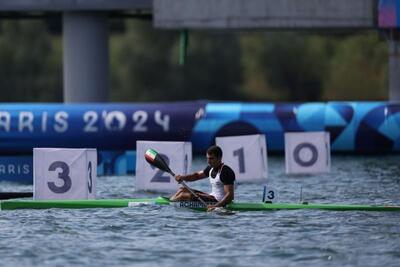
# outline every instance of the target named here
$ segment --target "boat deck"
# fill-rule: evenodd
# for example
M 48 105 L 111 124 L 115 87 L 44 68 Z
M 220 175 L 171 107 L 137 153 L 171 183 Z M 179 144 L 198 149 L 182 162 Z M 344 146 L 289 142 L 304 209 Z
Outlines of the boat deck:
M 167 199 L 162 197 L 156 198 L 143 198 L 121 199 L 104 199 L 82 200 L 8 200 L 0 202 L 0 206 L 1 210 L 30 209 L 49 209 L 53 208 L 72 209 L 103 208 L 120 208 L 137 206 L 142 204 L 159 205 L 173 205 L 179 207 L 201 210 L 205 210 L 204 205 L 199 202 L 171 202 Z M 325 204 L 303 203 L 273 203 L 251 202 L 236 202 L 227 205 L 226 209 L 234 211 L 257 211 L 280 210 L 316 209 L 321 210 L 344 211 L 400 211 L 400 206 L 396 205 L 366 205 L 344 204 Z

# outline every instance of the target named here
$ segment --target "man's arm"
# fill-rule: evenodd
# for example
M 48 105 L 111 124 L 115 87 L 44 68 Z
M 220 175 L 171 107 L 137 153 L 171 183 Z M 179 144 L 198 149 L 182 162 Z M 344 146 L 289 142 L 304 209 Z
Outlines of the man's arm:
M 234 188 L 235 174 L 232 169 L 227 166 L 225 166 L 222 170 L 220 176 L 220 178 L 224 185 L 224 197 L 218 202 L 214 205 L 209 205 L 207 210 L 211 211 L 215 208 L 218 207 L 222 207 L 230 203 L 234 198 Z
M 224 185 L 224 192 L 225 194 L 223 198 L 217 203 L 215 205 L 211 205 L 208 207 L 212 206 L 212 208 L 218 207 L 222 207 L 230 203 L 234 198 L 234 185 Z
M 207 177 L 203 170 L 198 172 L 187 175 L 177 175 L 175 176 L 175 180 L 179 183 L 181 181 L 194 181 L 206 178 Z

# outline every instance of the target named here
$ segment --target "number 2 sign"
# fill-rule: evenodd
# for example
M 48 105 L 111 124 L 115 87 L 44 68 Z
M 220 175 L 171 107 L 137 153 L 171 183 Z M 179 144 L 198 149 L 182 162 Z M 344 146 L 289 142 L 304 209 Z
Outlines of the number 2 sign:
M 157 150 L 161 155 L 161 156 L 176 174 L 186 174 L 190 172 L 192 159 L 192 147 L 190 142 L 172 142 L 150 141 L 137 141 L 136 176 L 135 190 L 145 190 L 163 192 L 169 192 L 176 191 L 179 186 L 173 177 L 149 164 L 145 161 L 144 157 L 145 151 L 151 148 Z

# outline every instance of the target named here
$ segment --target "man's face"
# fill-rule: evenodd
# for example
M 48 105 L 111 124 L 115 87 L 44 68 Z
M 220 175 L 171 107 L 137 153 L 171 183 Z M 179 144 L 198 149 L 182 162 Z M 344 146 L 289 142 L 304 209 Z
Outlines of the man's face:
M 211 154 L 207 154 L 206 156 L 208 165 L 213 168 L 219 167 L 219 166 L 221 163 L 221 159 L 216 157 L 215 155 Z

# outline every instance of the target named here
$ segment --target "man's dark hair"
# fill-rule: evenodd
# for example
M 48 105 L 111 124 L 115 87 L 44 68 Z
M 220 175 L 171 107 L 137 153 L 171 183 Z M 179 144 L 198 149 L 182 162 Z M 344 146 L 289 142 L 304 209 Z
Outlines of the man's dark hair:
M 218 146 L 214 145 L 210 147 L 207 150 L 207 154 L 213 155 L 217 157 L 218 158 L 222 158 L 223 153 L 221 148 Z

